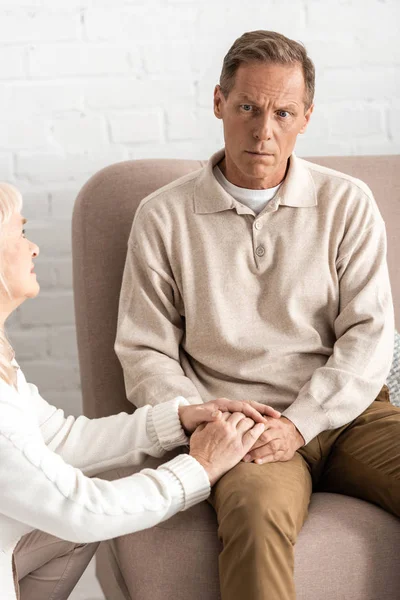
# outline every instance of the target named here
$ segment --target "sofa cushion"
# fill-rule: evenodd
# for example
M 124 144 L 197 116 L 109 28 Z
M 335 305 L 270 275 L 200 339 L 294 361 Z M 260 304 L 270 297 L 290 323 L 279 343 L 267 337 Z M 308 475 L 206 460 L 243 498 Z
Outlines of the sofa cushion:
M 391 402 L 396 406 L 400 406 L 400 333 L 396 331 L 395 334 L 394 351 L 393 360 L 390 372 L 387 379 L 387 385 L 389 389 Z

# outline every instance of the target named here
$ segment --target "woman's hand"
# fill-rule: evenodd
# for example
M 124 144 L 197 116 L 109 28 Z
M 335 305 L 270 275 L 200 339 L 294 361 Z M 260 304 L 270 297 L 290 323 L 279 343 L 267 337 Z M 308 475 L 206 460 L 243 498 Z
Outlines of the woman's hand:
M 192 435 L 190 441 L 190 455 L 198 461 L 207 472 L 211 486 L 223 475 L 241 461 L 263 432 L 265 428 L 264 423 L 255 423 L 251 418 L 247 417 L 241 412 L 230 413 L 226 412 L 216 421 L 200 425 Z
M 223 413 L 243 413 L 243 415 L 250 418 L 256 423 L 267 423 L 266 417 L 278 418 L 282 415 L 272 407 L 253 401 L 246 401 L 232 400 L 225 398 L 220 398 L 201 404 L 179 406 L 178 412 L 182 426 L 187 434 L 191 435 L 200 424 L 210 422 L 217 421 L 222 418 Z

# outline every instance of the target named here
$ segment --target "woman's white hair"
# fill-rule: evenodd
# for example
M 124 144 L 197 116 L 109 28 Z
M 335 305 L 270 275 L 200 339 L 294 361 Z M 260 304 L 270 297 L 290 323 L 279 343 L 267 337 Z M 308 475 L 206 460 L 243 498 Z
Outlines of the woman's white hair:
M 5 241 L 4 229 L 11 219 L 15 212 L 21 212 L 22 208 L 22 194 L 12 185 L 4 182 L 0 182 L 0 288 L 10 297 L 10 292 L 4 277 L 3 248 Z M 5 332 L 2 326 L 0 326 L 0 376 L 4 381 L 10 385 L 15 385 L 15 370 L 12 364 L 14 354 Z

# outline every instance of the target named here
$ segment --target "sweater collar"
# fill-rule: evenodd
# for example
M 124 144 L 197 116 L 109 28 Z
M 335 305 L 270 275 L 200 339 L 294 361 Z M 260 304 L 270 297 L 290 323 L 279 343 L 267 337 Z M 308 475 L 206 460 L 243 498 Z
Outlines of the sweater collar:
M 237 203 L 230 194 L 223 189 L 216 179 L 213 173 L 213 169 L 218 162 L 224 157 L 225 151 L 222 149 L 212 155 L 197 179 L 194 191 L 194 198 L 195 212 L 199 214 L 204 214 L 215 213 L 235 208 L 237 208 Z M 317 205 L 317 197 L 314 182 L 310 172 L 307 166 L 307 162 L 299 158 L 293 153 L 290 157 L 290 162 L 287 174 L 274 199 L 280 205 L 294 207 L 309 207 Z

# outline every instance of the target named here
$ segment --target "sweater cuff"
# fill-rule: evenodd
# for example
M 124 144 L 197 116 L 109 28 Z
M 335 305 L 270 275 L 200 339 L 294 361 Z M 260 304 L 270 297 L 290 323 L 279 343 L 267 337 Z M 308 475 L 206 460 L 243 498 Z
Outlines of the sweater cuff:
M 182 427 L 179 416 L 178 411 L 179 406 L 189 404 L 185 398 L 180 396 L 170 401 L 156 405 L 149 411 L 147 423 L 147 432 L 152 442 L 160 446 L 163 450 L 168 451 L 188 443 L 188 439 Z
M 298 397 L 292 405 L 282 412 L 282 415 L 292 421 L 305 440 L 305 446 L 315 437 L 323 431 L 330 429 L 330 421 L 328 416 L 319 404 L 311 394 L 305 394 L 304 396 Z
M 207 499 L 210 493 L 210 484 L 208 476 L 205 470 L 196 459 L 186 454 L 181 454 L 158 468 L 159 471 L 167 470 L 180 481 L 183 491 L 183 511 L 198 503 Z

